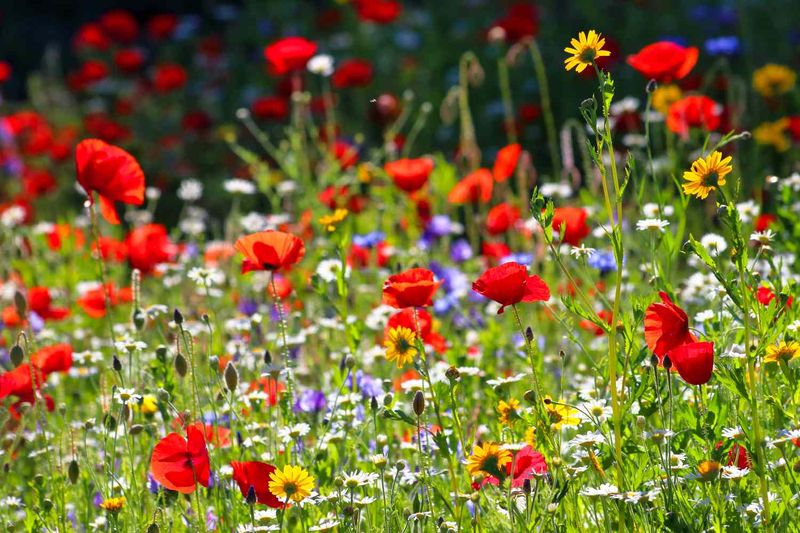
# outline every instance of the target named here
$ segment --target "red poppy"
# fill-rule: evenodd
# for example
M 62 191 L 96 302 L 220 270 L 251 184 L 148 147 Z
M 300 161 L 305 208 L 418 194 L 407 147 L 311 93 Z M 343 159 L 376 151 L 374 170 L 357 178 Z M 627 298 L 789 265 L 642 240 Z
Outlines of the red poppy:
M 517 452 L 512 462 L 506 464 L 506 474 L 511 477 L 511 466 L 514 465 L 514 470 L 512 478 L 512 487 L 518 488 L 523 486 L 525 479 L 532 479 L 537 475 L 547 474 L 548 466 L 544 456 L 539 452 L 528 446 L 526 446 Z
M 712 342 L 690 342 L 681 345 L 669 351 L 668 356 L 674 368 L 683 380 L 692 385 L 701 385 L 706 383 L 710 380 L 713 370 L 713 365 L 714 351 Z
M 392 179 L 397 187 L 408 193 L 412 193 L 417 191 L 424 187 L 428 180 L 434 166 L 433 160 L 429 158 L 419 158 L 415 159 L 400 159 L 395 161 L 387 162 L 384 166 L 384 170 Z
M 82 85 L 88 86 L 104 79 L 108 74 L 108 68 L 104 62 L 99 60 L 90 59 L 84 62 L 81 66 L 77 74 L 77 79 L 79 79 Z
M 264 402 L 270 407 L 277 405 L 280 395 L 286 388 L 284 384 L 272 378 L 262 377 L 250 383 L 249 392 L 262 391 L 267 394 L 267 397 Z
M 52 230 L 46 234 L 48 246 L 52 251 L 60 251 L 65 241 L 69 243 L 76 248 L 81 248 L 85 242 L 85 236 L 82 230 L 65 223 L 54 225 Z
M 754 230 L 761 232 L 765 231 L 775 224 L 778 220 L 777 216 L 773 214 L 769 213 L 763 213 L 758 216 L 755 221 L 754 226 Z
M 775 292 L 768 287 L 764 286 L 759 286 L 756 292 L 756 296 L 758 301 L 764 306 L 769 306 L 776 296 Z M 791 307 L 793 301 L 793 297 L 789 296 L 787 299 L 786 304 L 787 307 Z
M 499 27 L 503 29 L 505 33 L 505 42 L 514 43 L 529 37 L 534 37 L 538 34 L 539 26 L 538 13 L 535 5 L 527 2 L 518 2 L 511 5 L 504 16 L 494 21 L 491 27 Z
M 165 227 L 159 224 L 146 224 L 131 231 L 128 235 L 125 242 L 128 252 L 128 260 L 131 266 L 138 269 L 144 274 L 152 273 L 158 264 L 169 262 L 177 252 L 177 248 L 170 240 Z
M 740 469 L 748 468 L 752 468 L 752 464 L 749 458 L 747 449 L 742 444 L 734 443 L 729 450 L 727 456 L 727 466 L 735 466 Z M 723 446 L 723 442 L 720 441 L 716 444 L 715 449 L 719 449 Z
M 142 205 L 144 201 L 145 180 L 144 175 L 136 159 L 124 150 L 98 139 L 85 139 L 78 144 L 75 155 L 78 182 L 89 195 L 90 202 L 94 202 L 93 191 L 99 195 L 100 210 L 104 218 L 112 224 L 119 224 L 119 219 L 115 210 L 115 202 L 136 205 Z
M 97 240 L 97 242 L 92 242 L 92 251 L 95 252 L 99 249 L 100 255 L 105 261 L 121 262 L 126 260 L 128 255 L 128 251 L 126 243 L 123 241 L 119 241 L 111 237 L 101 236 Z
M 177 433 L 171 433 L 159 441 L 153 449 L 150 464 L 150 469 L 154 479 L 167 489 L 186 494 L 194 492 L 197 482 L 205 487 L 209 487 L 210 470 L 209 459 L 204 432 L 193 425 L 186 427 L 187 439 Z
M 537 275 L 530 276 L 525 266 L 515 262 L 508 262 L 498 266 L 490 268 L 483 273 L 472 285 L 472 290 L 502 305 L 496 314 L 502 314 L 506 306 L 513 305 L 522 302 L 547 301 L 550 297 L 550 290 L 544 281 Z
M 666 122 L 669 130 L 684 137 L 688 135 L 691 128 L 702 128 L 708 131 L 713 131 L 719 128 L 721 121 L 722 107 L 709 97 L 700 95 L 692 95 L 683 98 L 670 106 Z
M 590 233 L 590 229 L 587 223 L 588 214 L 585 209 L 578 207 L 569 207 L 559 207 L 554 209 L 552 224 L 553 231 L 560 232 L 562 224 L 564 226 L 563 235 L 560 235 L 561 242 L 575 246 L 579 246 L 581 241 Z
M 498 153 L 493 168 L 492 173 L 496 181 L 501 182 L 508 180 L 512 176 L 520 157 L 522 150 L 521 145 L 517 144 L 512 144 L 502 148 Z
M 103 51 L 109 47 L 110 43 L 110 39 L 99 25 L 95 23 L 87 23 L 80 27 L 73 38 L 73 45 L 75 49 L 91 49 Z
M 101 16 L 98 23 L 105 33 L 115 41 L 124 44 L 128 44 L 136 39 L 138 32 L 138 24 L 135 18 L 130 12 L 122 10 L 112 10 Z
M 658 82 L 665 83 L 684 78 L 690 72 L 697 62 L 699 52 L 696 47 L 685 47 L 669 41 L 661 41 L 646 46 L 637 53 L 628 57 L 627 61 L 630 65 L 647 79 L 654 79 Z
M 153 78 L 153 85 L 156 91 L 160 93 L 167 93 L 181 88 L 186 84 L 188 77 L 186 70 L 182 66 L 171 63 L 162 63 L 156 67 Z
M 693 343 L 697 343 L 697 339 L 689 330 L 688 316 L 681 308 L 674 304 L 665 292 L 658 292 L 662 302 L 654 302 L 647 308 L 644 321 L 645 340 L 650 350 L 662 361 L 664 356 L 669 354 L 672 359 L 671 352 L 682 345 Z
M 316 52 L 317 48 L 317 44 L 302 37 L 287 37 L 273 43 L 268 46 L 264 49 L 264 55 L 271 73 L 277 75 L 283 75 L 289 73 L 303 70 L 310 59 Z
M 370 62 L 362 59 L 350 59 L 340 63 L 331 77 L 331 82 L 333 87 L 339 89 L 351 87 L 365 87 L 371 83 L 373 76 L 373 68 Z
M 482 255 L 488 259 L 493 260 L 497 260 L 502 259 L 511 254 L 510 246 L 502 242 L 485 242 L 482 244 L 481 251 Z
M 160 14 L 152 17 L 147 24 L 147 31 L 151 38 L 155 40 L 162 40 L 170 38 L 173 34 L 178 25 L 178 21 L 176 16 L 172 14 Z
M 91 288 L 78 297 L 77 303 L 89 317 L 97 319 L 103 317 L 107 314 L 106 299 L 106 290 L 108 293 L 109 303 L 112 308 L 123 303 L 127 303 L 133 301 L 133 296 L 131 288 L 127 287 L 117 290 L 113 283 L 109 282 L 106 285 L 105 291 L 102 285 Z
M 592 333 L 597 337 L 604 335 L 607 331 L 589 319 L 584 319 L 579 322 L 579 327 Z M 610 325 L 612 320 L 612 313 L 606 309 L 602 309 L 597 313 L 599 318 Z
M 50 374 L 57 372 L 66 372 L 72 367 L 72 347 L 68 344 L 58 344 L 43 348 L 30 356 L 30 363 L 24 363 L 10 371 L 0 374 L 0 399 L 13 395 L 30 404 L 35 401 L 34 390 L 34 378 L 36 383 L 36 390 L 40 389 Z
M 301 260 L 305 253 L 305 246 L 301 239 L 288 233 L 277 231 L 268 230 L 240 237 L 236 242 L 235 247 L 245 258 L 242 264 L 242 272 L 247 272 L 257 270 L 275 271 L 283 269 L 287 269 Z
M 12 71 L 11 65 L 5 61 L 0 61 L 0 84 L 5 83 L 11 77 Z
M 125 73 L 134 73 L 140 70 L 144 63 L 144 54 L 138 49 L 133 48 L 131 49 L 123 49 L 116 52 L 114 56 L 114 62 L 118 69 Z
M 384 282 L 383 291 L 383 303 L 395 308 L 424 307 L 432 304 L 432 297 L 443 281 L 435 281 L 433 272 L 423 268 L 413 268 L 391 276 Z
M 486 224 L 486 228 L 490 235 L 496 235 L 501 234 L 511 229 L 520 218 L 520 209 L 508 203 L 504 202 L 490 209 L 487 215 Z
M 57 185 L 54 177 L 48 170 L 26 167 L 23 172 L 22 179 L 22 187 L 25 194 L 32 198 L 36 198 L 51 191 L 55 190 Z
M 374 22 L 380 24 L 387 24 L 395 20 L 401 14 L 403 7 L 400 2 L 393 0 L 354 0 L 353 2 L 360 20 Z
M 30 287 L 27 292 L 28 308 L 44 320 L 61 320 L 70 314 L 68 308 L 52 307 L 52 300 L 49 288 L 45 287 Z
M 257 503 L 274 508 L 283 508 L 284 504 L 275 495 L 271 493 L 268 486 L 270 476 L 276 467 L 270 464 L 261 462 L 254 461 L 244 462 L 233 461 L 230 463 L 233 470 L 233 478 L 239 487 L 243 497 L 246 499 L 251 488 L 254 490 Z
M 359 155 L 358 148 L 342 140 L 336 140 L 333 147 L 332 152 L 339 164 L 341 170 L 346 170 L 357 164 Z
M 251 112 L 257 119 L 264 120 L 283 120 L 288 117 L 289 111 L 289 106 L 288 102 L 285 98 L 277 96 L 265 96 L 255 99 L 251 106 Z
M 454 186 L 448 195 L 448 202 L 455 204 L 474 203 L 478 202 L 487 203 L 491 200 L 494 182 L 493 174 L 487 169 L 481 168 L 469 174 Z
M 416 313 L 416 321 L 413 309 L 408 308 L 400 311 L 392 315 L 389 319 L 384 331 L 384 336 L 388 335 L 389 331 L 398 327 L 404 327 L 416 332 L 418 326 L 420 335 L 424 343 L 433 347 L 436 352 L 443 353 L 447 350 L 447 344 L 445 338 L 439 334 L 433 331 L 433 323 L 431 315 L 424 309 L 418 309 Z

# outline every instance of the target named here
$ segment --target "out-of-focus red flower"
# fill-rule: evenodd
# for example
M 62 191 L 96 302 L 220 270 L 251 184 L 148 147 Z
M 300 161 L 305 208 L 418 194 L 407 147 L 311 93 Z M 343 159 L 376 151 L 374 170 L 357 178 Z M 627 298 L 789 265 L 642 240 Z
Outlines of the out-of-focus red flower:
M 106 114 L 102 112 L 88 113 L 84 118 L 84 126 L 87 132 L 92 135 L 101 140 L 112 144 L 127 139 L 130 135 L 130 130 L 126 127 L 113 120 Z
M 434 166 L 433 160 L 429 158 L 423 158 L 409 159 L 405 158 L 394 161 L 388 162 L 384 165 L 385 172 L 390 176 L 397 187 L 408 193 L 412 193 L 417 191 L 424 187 L 428 180 Z
M 544 456 L 539 452 L 528 446 L 526 446 L 517 452 L 514 460 L 506 465 L 506 475 L 511 476 L 512 482 L 512 486 L 516 488 L 522 487 L 526 479 L 532 479 L 538 475 L 545 475 L 548 471 L 548 466 Z M 513 463 L 514 471 L 512 477 L 511 467 Z
M 708 131 L 714 131 L 718 129 L 721 122 L 722 106 L 707 96 L 699 95 L 689 95 L 672 104 L 669 109 L 666 123 L 669 130 L 684 137 L 688 136 L 690 128 L 702 128 Z
M 401 14 L 403 7 L 401 3 L 395 0 L 353 0 L 353 4 L 360 19 L 364 21 L 374 22 L 380 24 L 387 24 L 392 22 Z
M 264 120 L 283 120 L 287 118 L 289 113 L 289 105 L 287 99 L 277 96 L 263 96 L 254 100 L 251 106 L 251 112 L 257 119 Z
M 391 276 L 384 282 L 383 291 L 383 303 L 392 307 L 400 309 L 414 307 L 424 307 L 432 304 L 432 297 L 443 281 L 434 281 L 434 272 L 423 268 L 414 268 Z
M 301 239 L 291 234 L 278 231 L 268 230 L 240 237 L 235 244 L 235 248 L 245 257 L 242 266 L 242 272 L 257 270 L 275 271 L 289 268 L 301 260 L 305 254 L 305 246 Z
M 84 233 L 80 228 L 76 228 L 66 223 L 55 224 L 50 232 L 46 234 L 48 246 L 52 251 L 60 251 L 65 241 L 69 241 L 74 248 L 81 248 L 85 242 L 85 237 Z
M 99 248 L 100 255 L 105 261 L 120 262 L 125 261 L 127 258 L 128 252 L 126 243 L 107 236 L 100 236 L 97 241 L 92 243 L 92 252 L 97 251 Z
M 243 462 L 232 461 L 230 464 L 233 470 L 232 477 L 240 489 L 242 496 L 246 499 L 251 489 L 254 491 L 257 503 L 274 508 L 284 508 L 284 503 L 279 500 L 275 495 L 271 493 L 268 487 L 270 476 L 275 469 L 273 465 L 257 461 Z
M 365 87 L 371 83 L 373 76 L 373 67 L 369 61 L 361 59 L 350 59 L 340 63 L 331 77 L 332 87 L 339 89 L 353 87 Z
M 18 402 L 12 406 L 12 414 L 15 418 L 19 418 L 15 407 L 22 402 L 35 403 L 34 386 L 36 390 L 41 389 L 50 374 L 57 372 L 66 372 L 72 367 L 72 347 L 68 344 L 58 344 L 43 348 L 30 356 L 30 363 L 24 363 L 9 371 L 0 374 L 0 400 L 9 396 L 15 396 L 19 398 Z M 48 404 L 48 409 L 52 409 Z
M 681 79 L 685 77 L 697 63 L 699 52 L 696 47 L 685 47 L 669 41 L 660 41 L 646 46 L 635 54 L 628 56 L 627 61 L 630 65 L 647 79 L 654 79 L 658 82 L 665 83 Z
M 501 182 L 508 180 L 512 176 L 520 157 L 522 150 L 521 146 L 515 143 L 502 148 L 498 153 L 493 168 L 492 173 L 496 181 Z
M 510 255 L 511 251 L 508 245 L 502 242 L 484 242 L 481 248 L 481 252 L 484 257 L 491 260 L 497 260 L 502 259 Z
M 102 51 L 106 50 L 110 44 L 109 36 L 105 34 L 100 25 L 95 23 L 87 23 L 79 28 L 73 39 L 73 45 L 76 50 L 87 49 Z
M 90 85 L 100 81 L 107 77 L 108 73 L 108 67 L 104 62 L 96 59 L 88 59 L 81 66 L 78 74 L 83 84 Z
M 56 182 L 52 174 L 47 169 L 38 169 L 27 167 L 23 170 L 22 181 L 22 188 L 25 194 L 33 199 L 43 195 L 56 189 Z
M 504 16 L 494 21 L 489 30 L 496 27 L 503 28 L 505 35 L 505 41 L 509 43 L 515 43 L 525 38 L 537 36 L 539 28 L 538 12 L 535 5 L 527 2 L 518 2 L 511 5 Z
M 144 55 L 141 50 L 134 48 L 129 48 L 125 49 L 119 50 L 114 54 L 114 63 L 119 70 L 125 73 L 129 74 L 138 72 L 144 64 Z
M 414 309 L 406 308 L 392 315 L 388 321 L 384 331 L 384 336 L 387 336 L 391 330 L 399 327 L 405 327 L 415 332 L 419 331 L 421 337 L 424 343 L 433 347 L 436 352 L 443 353 L 447 350 L 447 343 L 444 337 L 433 331 L 433 320 L 430 314 L 424 309 L 416 309 L 416 321 L 414 314 Z
M 579 327 L 594 334 L 596 336 L 602 336 L 606 331 L 595 323 L 588 319 L 584 319 L 579 322 Z M 612 314 L 609 310 L 603 309 L 598 312 L 598 317 L 610 325 L 612 320 Z
M 164 40 L 169 38 L 173 35 L 178 23 L 177 17 L 172 14 L 160 14 L 152 17 L 147 24 L 147 30 L 150 37 L 154 40 Z
M 135 40 L 138 34 L 138 24 L 135 18 L 130 12 L 122 10 L 113 10 L 101 16 L 98 23 L 105 33 L 115 41 L 122 44 L 129 44 Z
M 734 443 L 729 450 L 727 456 L 727 466 L 735 466 L 740 469 L 748 468 L 752 468 L 752 464 L 749 458 L 748 450 L 743 445 L 736 443 Z M 715 449 L 719 449 L 723 446 L 723 442 L 720 441 L 716 444 Z
M 186 84 L 188 77 L 186 70 L 182 66 L 172 63 L 162 63 L 155 68 L 153 79 L 153 85 L 156 91 L 160 93 L 168 93 L 182 88 Z
M 264 56 L 267 62 L 269 70 L 272 74 L 279 75 L 283 75 L 292 72 L 303 70 L 310 59 L 316 52 L 317 48 L 317 44 L 311 41 L 301 37 L 287 37 L 273 43 L 268 46 L 264 49 Z
M 184 131 L 199 132 L 207 131 L 213 124 L 211 116 L 203 110 L 194 110 L 186 113 L 181 121 L 181 125 Z
M 117 290 L 113 283 L 110 282 L 106 284 L 105 288 L 101 285 L 90 288 L 78 297 L 77 303 L 83 310 L 86 314 L 92 318 L 97 319 L 104 317 L 107 313 L 106 300 L 106 292 L 108 293 L 109 303 L 112 308 L 123 303 L 128 303 L 133 301 L 133 294 L 131 288 L 127 287 Z
M 59 321 L 63 319 L 69 315 L 69 309 L 61 307 L 52 307 L 52 299 L 49 288 L 45 287 L 30 287 L 27 292 L 27 298 L 29 309 L 39 315 L 42 319 Z
M 487 169 L 481 168 L 469 174 L 456 184 L 451 190 L 448 195 L 448 202 L 455 204 L 476 203 L 478 202 L 487 203 L 491 200 L 494 183 L 494 179 L 492 173 Z
M 333 154 L 339 163 L 341 169 L 346 170 L 354 166 L 358 162 L 359 152 L 357 147 L 342 140 L 337 139 L 333 147 Z
M 171 433 L 162 439 L 153 449 L 150 464 L 150 469 L 154 479 L 166 488 L 185 494 L 191 494 L 196 488 L 196 483 L 200 483 L 203 487 L 208 487 L 210 475 L 209 459 L 204 432 L 193 425 L 186 427 L 187 439 L 177 433 Z
M 496 267 L 489 268 L 473 283 L 472 288 L 475 292 L 502 305 L 497 313 L 502 314 L 506 306 L 513 305 L 522 302 L 547 301 L 550 297 L 550 290 L 544 281 L 536 275 L 530 276 L 525 266 L 515 262 L 508 262 Z
M 768 287 L 764 286 L 759 286 L 756 292 L 756 296 L 758 301 L 764 306 L 768 306 L 776 297 L 775 292 Z M 793 297 L 789 296 L 786 302 L 786 307 L 791 307 L 793 301 Z
M 89 195 L 90 202 L 94 201 L 93 192 L 98 193 L 101 213 L 106 220 L 113 224 L 118 224 L 119 220 L 114 205 L 117 202 L 134 205 L 142 205 L 144 198 L 145 181 L 143 172 L 135 158 L 124 150 L 97 139 L 85 139 L 78 144 L 75 156 L 78 182 Z
M 251 382 L 249 388 L 249 392 L 262 391 L 267 394 L 265 402 L 268 407 L 274 407 L 278 402 L 280 394 L 286 389 L 285 385 L 272 378 L 266 377 L 263 377 Z
M 12 69 L 10 64 L 6 61 L 0 61 L 0 84 L 3 84 L 9 80 L 12 74 Z
M 131 267 L 139 269 L 144 274 L 152 273 L 157 264 L 168 262 L 177 254 L 177 248 L 170 240 L 166 228 L 159 224 L 147 224 L 131 230 L 126 239 L 125 244 L 128 250 L 128 259 Z
M 706 383 L 710 380 L 713 370 L 714 346 L 712 342 L 690 342 L 681 345 L 669 351 L 668 356 L 672 363 L 674 368 L 683 380 L 692 385 L 701 385 Z
M 487 215 L 486 222 L 486 229 L 490 235 L 498 235 L 510 230 L 520 218 L 520 209 L 506 202 L 504 202 L 490 209 Z
M 661 363 L 665 355 L 672 357 L 671 352 L 685 344 L 697 343 L 697 338 L 689 331 L 689 323 L 687 314 L 679 307 L 675 305 L 665 292 L 659 292 L 660 302 L 654 302 L 647 308 L 644 321 L 644 328 L 645 340 L 649 348 L 658 358 Z
M 282 300 L 287 298 L 293 290 L 293 287 L 290 280 L 284 276 L 277 274 L 274 279 L 274 289 L 271 282 L 267 287 L 267 292 L 271 298 L 279 298 Z
M 559 207 L 554 209 L 552 224 L 553 231 L 561 232 L 561 226 L 564 225 L 563 234 L 560 233 L 561 242 L 569 244 L 573 246 L 579 246 L 581 241 L 590 234 L 590 228 L 587 223 L 588 214 L 585 209 L 578 207 L 568 206 L 566 207 Z
M 765 231 L 778 221 L 777 216 L 773 214 L 769 213 L 763 213 L 758 216 L 755 221 L 754 225 L 754 229 L 760 232 Z

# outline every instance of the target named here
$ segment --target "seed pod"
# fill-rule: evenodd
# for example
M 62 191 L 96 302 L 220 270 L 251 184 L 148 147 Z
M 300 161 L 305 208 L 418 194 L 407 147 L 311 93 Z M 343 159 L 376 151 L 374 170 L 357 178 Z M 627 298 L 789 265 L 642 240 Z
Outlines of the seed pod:
M 531 484 L 531 482 L 529 478 L 525 478 L 523 482 L 523 492 L 527 495 L 531 494 L 532 489 Z
M 146 533 L 159 533 L 160 529 L 157 523 L 156 522 L 152 522 L 146 529 Z
M 263 357 L 264 364 L 267 365 L 271 365 L 272 363 L 272 358 L 271 354 L 269 350 L 265 350 Z
M 238 386 L 239 380 L 239 375 L 237 370 L 235 366 L 232 361 L 229 361 L 225 367 L 224 372 L 224 378 L 226 385 L 227 389 L 231 392 L 235 392 Z
M 113 361 L 112 366 L 114 371 L 119 372 L 121 372 L 123 368 L 120 360 L 116 355 L 114 356 L 113 357 Z
M 110 431 L 114 431 L 115 430 L 117 425 L 117 421 L 115 417 L 114 416 L 110 414 L 106 414 L 104 418 L 104 424 L 106 428 Z
M 669 371 L 672 367 L 672 363 L 670 359 L 667 355 L 665 355 L 662 363 L 664 368 Z
M 70 462 L 68 468 L 68 476 L 70 481 L 73 485 L 77 482 L 79 475 L 79 465 L 76 459 L 73 458 Z
M 174 366 L 175 370 L 180 377 L 185 377 L 188 372 L 188 363 L 185 357 L 179 352 L 174 359 Z
M 460 373 L 456 367 L 454 366 L 450 366 L 447 370 L 445 374 L 449 381 L 453 382 L 457 381 L 460 377 Z
M 48 512 L 52 510 L 53 506 L 53 502 L 49 499 L 45 499 L 42 503 L 42 509 L 46 512 Z
M 15 344 L 11 349 L 9 355 L 11 360 L 15 367 L 20 365 L 24 359 L 24 350 L 19 344 Z
M 157 357 L 159 361 L 163 362 L 166 360 L 167 348 L 167 347 L 163 345 L 159 345 L 156 349 L 155 352 Z
M 141 308 L 137 308 L 132 315 L 132 320 L 135 327 L 137 331 L 141 331 L 144 327 L 145 323 L 145 315 Z
M 532 342 L 534 338 L 534 334 L 532 329 L 529 325 L 526 329 L 525 334 L 526 338 L 528 342 Z
M 139 434 L 144 430 L 144 426 L 140 424 L 135 424 L 130 427 L 129 432 L 130 436 L 135 436 Z
M 255 488 L 251 484 L 247 492 L 246 501 L 248 505 L 253 505 L 255 504 L 257 500 Z
M 393 402 L 393 396 L 391 393 L 387 393 L 383 398 L 383 405 L 387 407 L 391 406 Z
M 417 416 L 421 416 L 423 414 L 425 406 L 425 402 L 423 393 L 421 391 L 417 391 L 414 396 L 412 405 L 414 412 Z
M 345 359 L 345 364 L 346 368 L 351 369 L 355 366 L 356 360 L 354 359 L 356 358 L 351 355 L 347 355 Z
M 209 366 L 214 369 L 218 369 L 219 363 L 219 357 L 214 355 L 210 356 L 209 355 L 208 362 Z
M 536 394 L 533 390 L 529 390 L 524 393 L 523 398 L 527 403 L 534 404 L 536 401 Z
M 159 401 L 159 402 L 163 402 L 165 403 L 170 401 L 170 395 L 168 391 L 162 388 L 159 388 L 157 392 L 157 397 Z
M 182 325 L 184 320 L 183 317 L 182 313 L 176 308 L 174 309 L 173 318 L 174 322 L 178 325 Z
M 15 305 L 18 315 L 22 317 L 26 316 L 27 312 L 27 302 L 25 297 L 22 292 L 16 291 L 14 295 L 14 301 Z
M 370 407 L 372 412 L 376 412 L 377 411 L 379 406 L 376 397 L 372 396 L 370 402 Z

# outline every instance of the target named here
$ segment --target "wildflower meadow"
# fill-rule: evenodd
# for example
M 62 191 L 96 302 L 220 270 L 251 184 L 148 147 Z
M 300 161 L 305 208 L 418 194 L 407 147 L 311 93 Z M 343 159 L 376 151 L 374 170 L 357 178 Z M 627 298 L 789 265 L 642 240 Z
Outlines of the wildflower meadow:
M 23 38 L 0 46 L 0 332 L 0 531 L 237 532 L 798 531 L 800 511 L 800 323 L 797 255 L 800 251 L 800 9 L 796 2 L 574 2 L 339 0 L 264 2 L 250 0 L 157 6 L 82 13 L 66 41 L 41 49 L 34 68 L 18 68 L 14 59 L 31 56 Z M 13 9 L 3 16 L 4 32 L 16 33 Z

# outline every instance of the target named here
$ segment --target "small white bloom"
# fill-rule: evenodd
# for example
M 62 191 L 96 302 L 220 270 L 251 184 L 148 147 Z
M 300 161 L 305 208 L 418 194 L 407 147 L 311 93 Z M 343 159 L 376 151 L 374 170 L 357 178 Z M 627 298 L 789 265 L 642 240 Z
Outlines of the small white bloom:
M 319 54 L 312 57 L 307 64 L 307 68 L 309 72 L 326 77 L 332 75 L 334 70 L 334 60 L 332 56 L 325 54 Z

